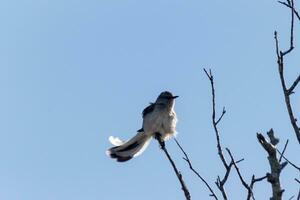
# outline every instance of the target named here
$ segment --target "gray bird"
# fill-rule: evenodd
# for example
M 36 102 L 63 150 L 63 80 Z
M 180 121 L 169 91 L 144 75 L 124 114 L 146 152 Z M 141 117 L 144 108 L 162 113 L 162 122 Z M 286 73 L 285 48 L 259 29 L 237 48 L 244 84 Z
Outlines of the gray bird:
M 175 100 L 178 96 L 173 96 L 171 92 L 165 91 L 160 94 L 154 103 L 150 103 L 150 105 L 145 108 L 142 113 L 143 119 L 143 125 L 141 129 L 137 131 L 137 133 L 134 137 L 127 141 L 123 141 L 118 138 L 111 136 L 109 137 L 109 141 L 115 146 L 107 150 L 106 154 L 119 162 L 124 162 L 129 160 L 141 154 L 146 148 L 149 144 L 150 140 L 154 137 L 158 139 L 163 142 L 169 139 L 176 134 L 176 129 L 177 119 L 176 114 L 174 110 Z

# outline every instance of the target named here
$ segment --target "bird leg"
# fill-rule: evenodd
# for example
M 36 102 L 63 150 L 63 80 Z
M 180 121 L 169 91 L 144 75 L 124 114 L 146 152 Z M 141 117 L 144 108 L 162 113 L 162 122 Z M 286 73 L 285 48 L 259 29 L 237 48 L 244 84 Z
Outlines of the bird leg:
M 159 143 L 161 148 L 163 149 L 165 147 L 165 143 L 163 139 L 162 140 L 162 135 L 158 132 L 156 132 L 154 136 L 154 137 Z

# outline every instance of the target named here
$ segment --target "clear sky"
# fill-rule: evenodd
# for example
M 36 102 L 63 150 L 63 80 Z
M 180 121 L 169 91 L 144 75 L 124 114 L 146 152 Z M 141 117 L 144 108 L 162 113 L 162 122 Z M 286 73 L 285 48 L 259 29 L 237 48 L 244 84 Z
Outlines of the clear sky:
M 198 170 L 212 186 L 218 175 L 222 175 L 224 170 L 217 155 L 215 138 L 211 123 L 211 100 L 209 83 L 203 71 L 203 67 L 212 68 L 215 78 L 219 113 L 225 105 L 228 112 L 219 126 L 224 147 L 229 147 L 237 159 L 246 158 L 238 165 L 249 182 L 253 173 L 262 177 L 269 168 L 266 154 L 256 140 L 256 132 L 265 132 L 272 127 L 281 139 L 280 149 L 287 138 L 291 140 L 286 155 L 299 164 L 299 146 L 289 123 L 276 67 L 273 32 L 277 28 L 282 46 L 287 47 L 289 12 L 275 1 L 243 1 L 155 0 L 149 1 L 127 0 L 18 0 L 0 1 L 0 122 L 0 200 L 81 200 L 184 199 L 175 175 L 156 141 L 152 141 L 143 155 L 126 163 L 117 163 L 105 156 L 105 150 L 110 147 L 108 136 L 113 135 L 128 140 L 141 126 L 141 112 L 161 91 L 168 90 L 179 96 L 176 103 L 178 118 L 178 138 Z M 207 189 L 189 170 L 173 140 L 166 143 L 169 150 L 185 178 L 193 199 L 209 199 Z M 285 200 L 297 193 L 299 187 L 294 180 L 297 174 L 290 166 L 282 174 Z M 289 81 L 299 74 L 300 37 L 296 37 L 295 44 L 299 50 L 288 56 L 287 75 Z M 246 197 L 246 191 L 240 185 L 235 173 L 228 180 L 227 190 L 232 200 Z M 267 199 L 271 192 L 269 184 L 261 183 L 255 187 L 256 199 Z M 299 103 L 294 103 L 295 113 L 300 114 Z M 293 96 L 293 102 L 299 102 L 299 92 Z M 295 31 L 299 35 L 299 25 Z

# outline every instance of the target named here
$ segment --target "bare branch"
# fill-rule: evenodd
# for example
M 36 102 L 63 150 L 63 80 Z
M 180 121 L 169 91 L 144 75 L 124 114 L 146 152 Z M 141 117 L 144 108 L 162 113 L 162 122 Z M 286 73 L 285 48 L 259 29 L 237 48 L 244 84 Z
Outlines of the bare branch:
M 231 152 L 227 147 L 226 149 L 229 155 L 230 156 L 233 163 L 233 165 L 235 168 L 242 183 L 245 188 L 247 189 L 249 188 L 248 184 L 244 181 L 244 179 L 241 174 L 239 169 L 235 162 L 235 161 Z
M 194 169 L 190 160 L 187 154 L 179 143 L 175 137 L 174 139 L 175 141 L 178 146 L 181 150 L 185 157 L 182 158 L 188 163 L 189 167 L 200 179 L 206 186 L 209 190 L 211 192 L 210 196 L 214 197 L 215 200 L 219 200 L 218 199 L 216 195 L 211 187 L 203 177 Z
M 172 159 L 165 146 L 165 144 L 161 137 L 160 133 L 156 133 L 156 136 L 155 136 L 162 150 L 163 150 L 172 166 L 175 173 L 176 174 L 179 181 L 181 185 L 183 191 L 186 198 L 186 200 L 190 200 L 191 198 L 188 188 L 186 186 L 185 182 L 184 182 L 182 174 L 178 170 L 176 166 L 174 161 Z
M 281 153 L 277 148 L 277 151 L 284 160 L 285 160 L 292 166 L 299 171 L 300 171 L 300 167 L 299 167 L 293 163 L 282 154 L 284 153 Z
M 216 121 L 216 125 L 221 121 L 226 112 L 225 107 L 223 107 L 222 113 L 218 120 Z
M 271 130 L 267 132 L 267 134 L 270 139 L 270 143 L 275 146 L 279 143 L 279 139 L 275 137 L 273 129 L 271 129 Z
M 294 93 L 294 90 L 295 88 L 298 84 L 300 80 L 300 75 L 298 75 L 297 79 L 296 79 L 288 90 L 288 94 L 290 95 Z
M 277 61 L 278 65 L 280 64 L 279 61 L 280 63 L 280 59 L 279 44 L 277 31 L 274 31 L 274 36 L 276 49 Z
M 216 137 L 217 142 L 217 146 L 218 154 L 222 162 L 222 163 L 226 170 L 225 174 L 222 180 L 221 179 L 219 175 L 215 183 L 222 194 L 224 200 L 227 200 L 227 196 L 226 191 L 224 187 L 225 184 L 228 179 L 233 163 L 232 161 L 228 164 L 225 158 L 223 153 L 221 144 L 220 140 L 219 131 L 217 126 L 218 124 L 222 119 L 226 112 L 225 107 L 223 107 L 223 110 L 221 115 L 217 120 L 216 117 L 216 112 L 215 93 L 214 82 L 214 78 L 212 74 L 211 70 L 209 70 L 209 73 L 205 68 L 203 69 L 210 82 L 211 86 L 212 102 L 212 122 Z M 239 162 L 242 161 L 241 159 Z
M 291 13 L 290 34 L 290 43 L 289 48 L 285 51 L 283 52 L 279 50 L 279 43 L 278 38 L 276 30 L 274 34 L 276 48 L 277 62 L 278 66 L 278 70 L 280 77 L 282 88 L 284 94 L 285 102 L 291 123 L 297 138 L 299 145 L 300 143 L 300 130 L 296 122 L 297 122 L 296 118 L 295 118 L 291 104 L 290 96 L 294 91 L 295 87 L 299 84 L 300 79 L 299 75 L 297 78 L 289 88 L 290 89 L 287 88 L 285 79 L 284 74 L 284 57 L 291 52 L 294 48 L 294 15 L 299 16 L 294 7 L 294 0 L 288 0 L 287 3 L 279 1 L 279 3 L 283 4 L 291 9 Z
M 294 2 L 295 1 L 291 0 L 290 4 L 291 10 L 291 18 L 290 33 L 290 45 L 289 49 L 282 53 L 282 56 L 284 56 L 289 53 L 294 49 L 293 43 L 294 27 Z
M 218 154 L 223 164 L 227 171 L 229 167 L 229 166 L 226 161 L 225 157 L 224 157 L 221 145 L 219 133 L 217 126 L 218 122 L 219 123 L 226 111 L 224 107 L 223 112 L 221 116 L 218 120 L 216 120 L 215 101 L 215 94 L 214 81 L 213 76 L 211 70 L 209 70 L 209 74 L 205 68 L 203 69 L 207 76 L 210 81 L 212 94 L 212 121 L 215 132 L 216 137 L 217 141 L 217 144 Z
M 291 9 L 293 9 L 294 12 L 298 19 L 299 20 L 300 20 L 300 16 L 299 13 L 294 9 L 296 8 L 292 8 L 291 5 L 288 4 L 284 2 L 280 1 L 277 1 L 281 4 L 282 4 Z
M 232 161 L 229 165 L 228 169 L 226 171 L 224 176 L 222 180 L 220 180 L 220 183 L 222 187 L 226 182 L 228 178 L 231 171 L 232 165 L 233 167 L 233 163 Z
M 225 184 L 227 181 L 233 165 L 232 161 L 228 166 L 228 170 L 227 168 L 224 176 L 222 180 L 221 179 L 218 175 L 217 180 L 215 183 L 220 191 L 221 191 L 222 195 L 224 200 L 227 200 L 227 196 L 226 191 L 224 185 L 225 187 Z
M 248 190 L 247 200 L 251 200 L 250 199 L 253 194 L 252 192 L 254 187 L 254 184 L 258 182 L 262 181 L 267 178 L 267 175 L 264 176 L 259 178 L 255 178 L 255 175 L 253 175 L 251 180 L 250 187 L 251 190 Z
M 284 148 L 281 154 L 280 155 L 279 162 L 281 162 L 283 156 L 287 147 L 289 140 L 287 140 L 285 144 Z
M 266 175 L 262 177 L 258 178 L 255 178 L 254 174 L 253 177 L 253 181 L 251 182 L 255 182 L 253 183 L 261 181 L 267 178 L 267 176 Z
M 271 169 L 271 173 L 267 173 L 267 178 L 268 182 L 272 185 L 272 190 L 273 194 L 271 199 L 276 200 L 281 200 L 282 198 L 282 194 L 284 191 L 285 190 L 281 189 L 280 180 L 280 174 L 282 169 L 276 154 L 276 146 L 270 142 L 266 140 L 264 136 L 262 134 L 258 133 L 257 134 L 257 138 L 259 142 L 268 154 L 268 158 Z M 269 138 L 271 136 L 274 136 L 274 133 L 272 129 L 271 129 L 268 134 Z
M 238 166 L 237 166 L 232 154 L 228 148 L 226 148 L 227 151 L 229 155 L 230 156 L 233 163 L 233 165 L 235 168 L 237 172 L 241 182 L 243 186 L 247 189 L 248 193 L 247 200 L 250 200 L 251 196 L 254 200 L 255 199 L 253 194 L 252 189 L 246 182 L 241 174 L 239 169 Z
M 212 80 L 213 78 L 212 73 L 210 68 L 209 70 L 209 74 L 205 68 L 203 68 L 204 71 L 209 79 Z
M 300 185 L 300 181 L 296 178 L 295 177 L 295 181 L 299 183 Z

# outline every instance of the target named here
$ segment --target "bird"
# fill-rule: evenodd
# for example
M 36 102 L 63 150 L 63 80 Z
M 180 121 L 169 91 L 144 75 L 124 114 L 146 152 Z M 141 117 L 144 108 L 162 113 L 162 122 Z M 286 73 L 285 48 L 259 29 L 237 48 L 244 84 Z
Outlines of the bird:
M 164 145 L 164 142 L 176 135 L 177 131 L 176 132 L 177 117 L 174 109 L 175 103 L 175 99 L 179 96 L 173 96 L 172 92 L 166 91 L 161 92 L 154 103 L 150 103 L 150 105 L 145 108 L 142 113 L 143 121 L 142 128 L 137 131 L 137 134 L 127 141 L 123 141 L 116 137 L 110 136 L 109 139 L 110 143 L 115 146 L 110 148 L 105 152 L 110 158 L 115 159 L 119 162 L 124 162 L 129 160 L 141 154 L 148 146 L 152 138 L 158 139 L 161 145 Z

